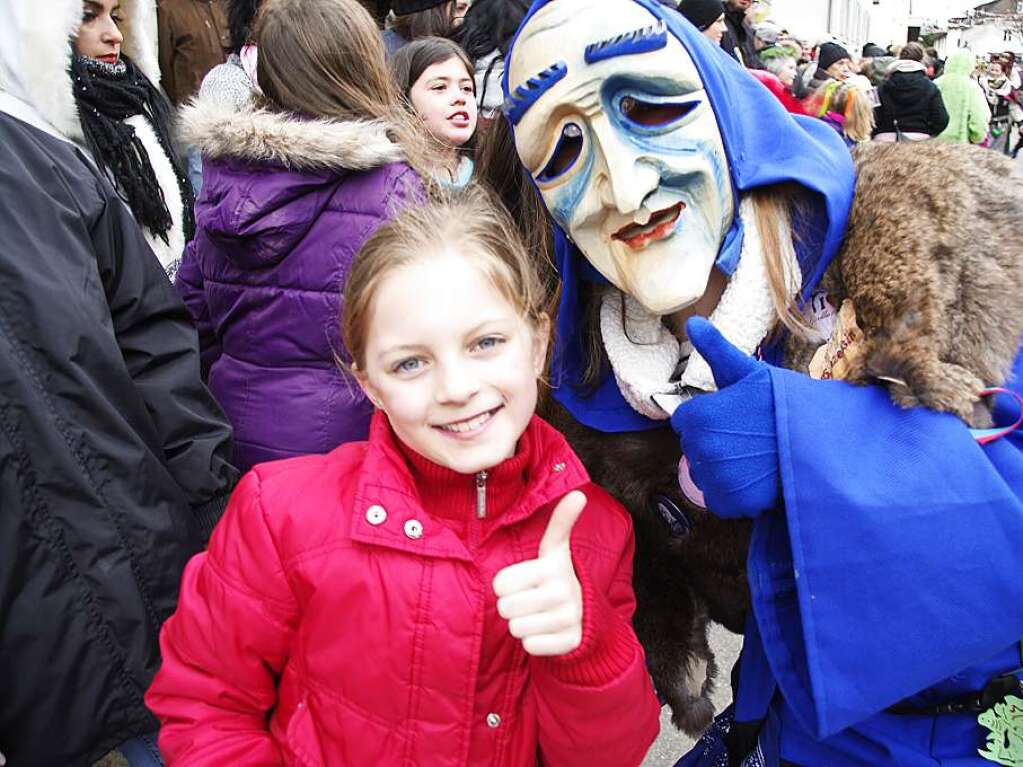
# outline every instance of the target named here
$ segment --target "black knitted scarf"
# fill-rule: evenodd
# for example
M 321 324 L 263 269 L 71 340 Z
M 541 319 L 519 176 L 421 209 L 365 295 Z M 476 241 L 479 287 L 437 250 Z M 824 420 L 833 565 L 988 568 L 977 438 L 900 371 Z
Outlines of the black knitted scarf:
M 132 126 L 125 121 L 130 117 L 141 114 L 152 127 L 174 170 L 182 200 L 183 225 L 186 242 L 194 236 L 193 194 L 187 178 L 173 150 L 170 137 L 171 109 L 169 102 L 143 73 L 125 56 L 113 65 L 74 54 L 71 67 L 75 97 L 86 144 L 101 170 L 111 177 L 119 194 L 129 207 L 138 222 L 155 235 L 168 242 L 167 234 L 172 227 L 172 218 L 145 147 Z

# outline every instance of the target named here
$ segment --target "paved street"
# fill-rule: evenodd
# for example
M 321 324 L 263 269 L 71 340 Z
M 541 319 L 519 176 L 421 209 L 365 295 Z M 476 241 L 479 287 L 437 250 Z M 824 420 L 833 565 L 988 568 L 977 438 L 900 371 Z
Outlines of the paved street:
M 716 710 L 721 711 L 731 702 L 731 692 L 728 682 L 729 673 L 738 655 L 741 645 L 741 636 L 733 634 L 713 623 L 710 641 L 719 669 L 718 689 L 715 698 Z M 644 762 L 642 767 L 671 767 L 693 744 L 692 740 L 675 729 L 671 722 L 667 706 L 662 710 L 661 733 Z

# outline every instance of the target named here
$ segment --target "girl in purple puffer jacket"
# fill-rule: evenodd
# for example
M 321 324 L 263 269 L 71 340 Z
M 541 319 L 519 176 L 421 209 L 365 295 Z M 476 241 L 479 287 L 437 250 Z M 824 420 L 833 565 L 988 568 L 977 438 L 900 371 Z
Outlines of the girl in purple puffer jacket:
M 356 385 L 340 371 L 336 359 L 348 357 L 338 335 L 340 293 L 355 254 L 372 233 L 408 203 L 422 199 L 432 160 L 432 149 L 401 108 L 374 21 L 356 0 L 272 0 L 263 9 L 257 34 L 259 42 L 258 78 L 265 102 L 241 110 L 200 99 L 182 113 L 184 141 L 200 148 L 204 159 L 204 188 L 196 207 L 197 231 L 179 270 L 176 284 L 199 330 L 204 376 L 235 428 L 235 464 L 243 471 L 260 462 L 304 454 L 327 452 L 341 443 L 367 438 L 371 407 Z

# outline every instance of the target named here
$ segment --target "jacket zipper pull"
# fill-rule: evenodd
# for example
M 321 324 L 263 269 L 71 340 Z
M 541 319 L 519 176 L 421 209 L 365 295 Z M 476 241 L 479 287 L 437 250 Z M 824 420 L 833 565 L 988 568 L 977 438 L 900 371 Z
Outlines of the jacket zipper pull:
M 486 482 L 488 478 L 488 471 L 482 471 L 477 473 L 475 478 L 476 490 L 476 515 L 478 519 L 482 520 L 486 518 Z

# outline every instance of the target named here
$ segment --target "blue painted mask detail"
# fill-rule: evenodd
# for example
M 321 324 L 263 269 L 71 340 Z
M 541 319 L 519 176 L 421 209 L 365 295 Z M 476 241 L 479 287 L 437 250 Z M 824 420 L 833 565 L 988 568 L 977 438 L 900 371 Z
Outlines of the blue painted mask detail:
M 537 179 L 540 183 L 550 182 L 569 172 L 583 151 L 584 140 L 582 130 L 576 123 L 567 123 L 563 129 L 562 134 L 550 159 L 542 171 L 538 174 Z
M 659 50 L 667 46 L 667 28 L 662 20 L 653 25 L 587 46 L 585 50 L 585 62 L 591 64 L 619 56 L 632 55 Z
M 627 0 L 643 8 L 677 40 L 693 59 L 717 122 L 728 165 L 713 169 L 721 179 L 729 178 L 737 198 L 755 189 L 793 182 L 805 190 L 805 204 L 795 211 L 796 249 L 804 277 L 802 296 L 808 298 L 841 245 L 856 179 L 850 155 L 833 129 L 816 119 L 788 116 L 773 95 L 733 60 L 677 14 L 654 0 Z M 616 432 L 663 428 L 666 422 L 651 420 L 635 412 L 623 399 L 611 372 L 594 389 L 582 390 L 578 385 L 587 366 L 579 285 L 585 282 L 607 283 L 559 228 L 555 226 L 555 257 L 562 283 L 551 374 L 555 397 L 579 422 L 601 431 Z M 665 93 L 658 82 L 643 83 L 641 58 L 636 57 L 637 74 L 616 90 L 610 118 L 619 122 L 621 134 L 634 143 L 658 139 L 616 113 L 624 94 L 656 96 L 678 101 L 685 101 L 685 94 Z M 568 221 L 586 188 L 587 165 L 570 170 L 573 175 L 550 209 L 556 221 Z M 719 250 L 716 265 L 724 274 L 733 274 L 741 254 L 744 227 L 736 214 Z M 518 33 L 529 24 L 534 15 L 553 0 L 535 0 Z M 506 93 L 517 39 L 510 45 L 503 78 Z M 699 150 L 659 145 L 663 154 Z M 662 178 L 663 185 L 675 187 L 685 180 Z
M 567 75 L 567 65 L 563 62 L 557 62 L 515 89 L 515 93 L 508 96 L 502 109 L 512 125 L 516 125 L 532 105 L 547 91 Z

